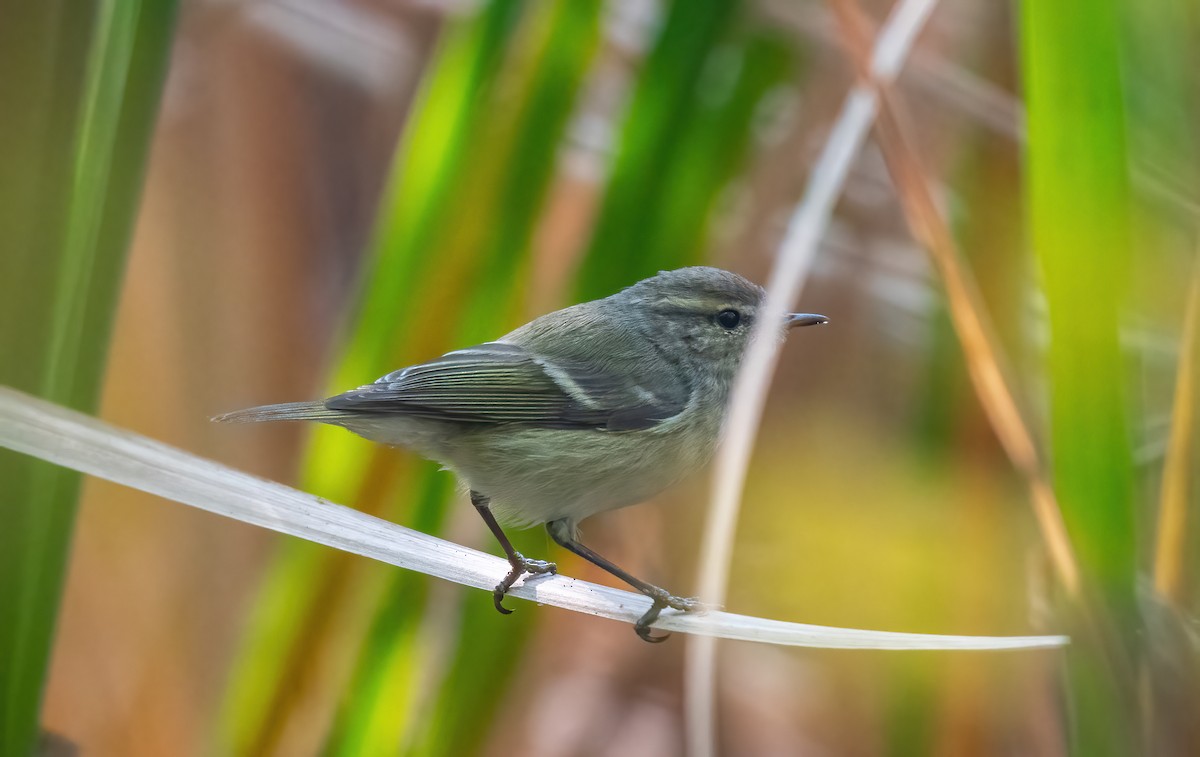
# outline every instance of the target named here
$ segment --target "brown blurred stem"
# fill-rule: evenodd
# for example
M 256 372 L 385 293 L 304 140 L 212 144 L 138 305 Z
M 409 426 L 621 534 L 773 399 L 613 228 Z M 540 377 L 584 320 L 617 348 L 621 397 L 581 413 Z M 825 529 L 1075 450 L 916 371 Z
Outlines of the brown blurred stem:
M 969 375 L 981 404 L 1002 447 L 1029 487 L 1035 517 L 1053 566 L 1067 592 L 1075 597 L 1079 591 L 1078 569 L 1063 519 L 1040 453 L 1025 414 L 1021 410 L 1003 351 L 972 275 L 964 265 L 950 228 L 938 209 L 910 139 L 897 116 L 889 92 L 885 86 L 878 91 L 879 105 L 876 134 L 914 236 L 927 248 L 945 286 L 948 309 L 964 353 Z M 844 40 L 863 79 L 870 82 L 869 23 L 854 0 L 830 0 Z
M 1194 449 L 1194 430 L 1197 419 L 1197 363 L 1200 359 L 1200 255 L 1198 253 L 1194 266 L 1181 337 L 1172 414 L 1172 427 L 1164 462 L 1154 567 L 1154 583 L 1156 591 L 1167 601 L 1177 607 L 1182 606 L 1188 586 L 1185 577 L 1185 548 L 1187 537 L 1188 495 L 1192 477 L 1191 463 Z

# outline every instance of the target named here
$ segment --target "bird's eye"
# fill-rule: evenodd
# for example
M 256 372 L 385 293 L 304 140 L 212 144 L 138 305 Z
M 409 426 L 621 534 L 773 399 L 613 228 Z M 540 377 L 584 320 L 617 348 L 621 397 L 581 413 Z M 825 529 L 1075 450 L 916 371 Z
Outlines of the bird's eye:
M 737 327 L 741 321 L 741 315 L 737 310 L 727 309 L 718 313 L 716 317 L 717 323 L 724 329 L 731 330 Z

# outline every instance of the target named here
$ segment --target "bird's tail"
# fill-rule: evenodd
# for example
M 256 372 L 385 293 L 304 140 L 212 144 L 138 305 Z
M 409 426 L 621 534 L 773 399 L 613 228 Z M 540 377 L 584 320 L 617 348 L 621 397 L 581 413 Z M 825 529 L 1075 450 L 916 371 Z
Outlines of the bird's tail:
M 273 421 L 306 420 L 329 421 L 346 417 L 346 411 L 332 410 L 326 407 L 323 401 L 308 401 L 267 405 L 248 408 L 213 417 L 212 421 L 242 423 Z

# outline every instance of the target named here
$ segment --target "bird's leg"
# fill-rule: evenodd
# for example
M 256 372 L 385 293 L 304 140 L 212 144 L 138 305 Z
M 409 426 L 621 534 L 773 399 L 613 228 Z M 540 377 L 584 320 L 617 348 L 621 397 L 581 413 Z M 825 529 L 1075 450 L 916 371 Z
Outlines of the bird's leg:
M 511 614 L 511 610 L 505 608 L 502 603 L 503 598 L 514 583 L 524 574 L 554 574 L 558 568 L 551 562 L 526 558 L 514 549 L 511 543 L 499 525 L 490 509 L 488 497 L 472 489 L 470 497 L 472 503 L 504 550 L 511 567 L 509 574 L 494 588 L 494 605 L 501 614 Z
M 652 600 L 652 605 L 635 624 L 635 631 L 639 637 L 648 642 L 657 643 L 665 640 L 670 634 L 655 636 L 651 634 L 650 627 L 658 618 L 663 609 L 670 608 L 686 612 L 700 610 L 702 606 L 698 599 L 679 597 L 671 594 L 664 589 L 638 579 L 576 540 L 572 533 L 572 529 L 564 519 L 547 523 L 547 530 L 552 539 L 558 544 L 624 581 Z

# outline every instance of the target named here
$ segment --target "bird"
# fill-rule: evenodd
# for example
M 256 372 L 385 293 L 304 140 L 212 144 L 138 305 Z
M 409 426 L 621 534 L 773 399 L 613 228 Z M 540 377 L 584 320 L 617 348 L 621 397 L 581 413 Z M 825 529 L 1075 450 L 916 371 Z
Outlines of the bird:
M 637 578 L 580 542 L 578 526 L 588 516 L 643 502 L 705 465 L 715 452 L 737 370 L 763 306 L 765 290 L 740 275 L 714 267 L 695 266 L 659 272 L 609 296 L 545 314 L 496 339 L 388 373 L 373 382 L 323 400 L 262 405 L 215 417 L 220 422 L 315 421 L 339 426 L 377 443 L 410 449 L 456 473 L 471 502 L 504 551 L 511 569 L 493 591 L 495 609 L 508 615 L 502 599 L 522 576 L 556 573 L 554 562 L 528 558 L 515 550 L 502 527 L 544 526 L 553 542 L 609 572 L 651 599 L 652 605 L 634 625 L 638 637 L 650 642 L 664 641 L 649 629 L 667 607 L 686 613 L 703 609 L 698 599 L 680 596 Z M 762 332 L 781 341 L 792 327 L 827 324 L 825 315 L 794 312 Z

